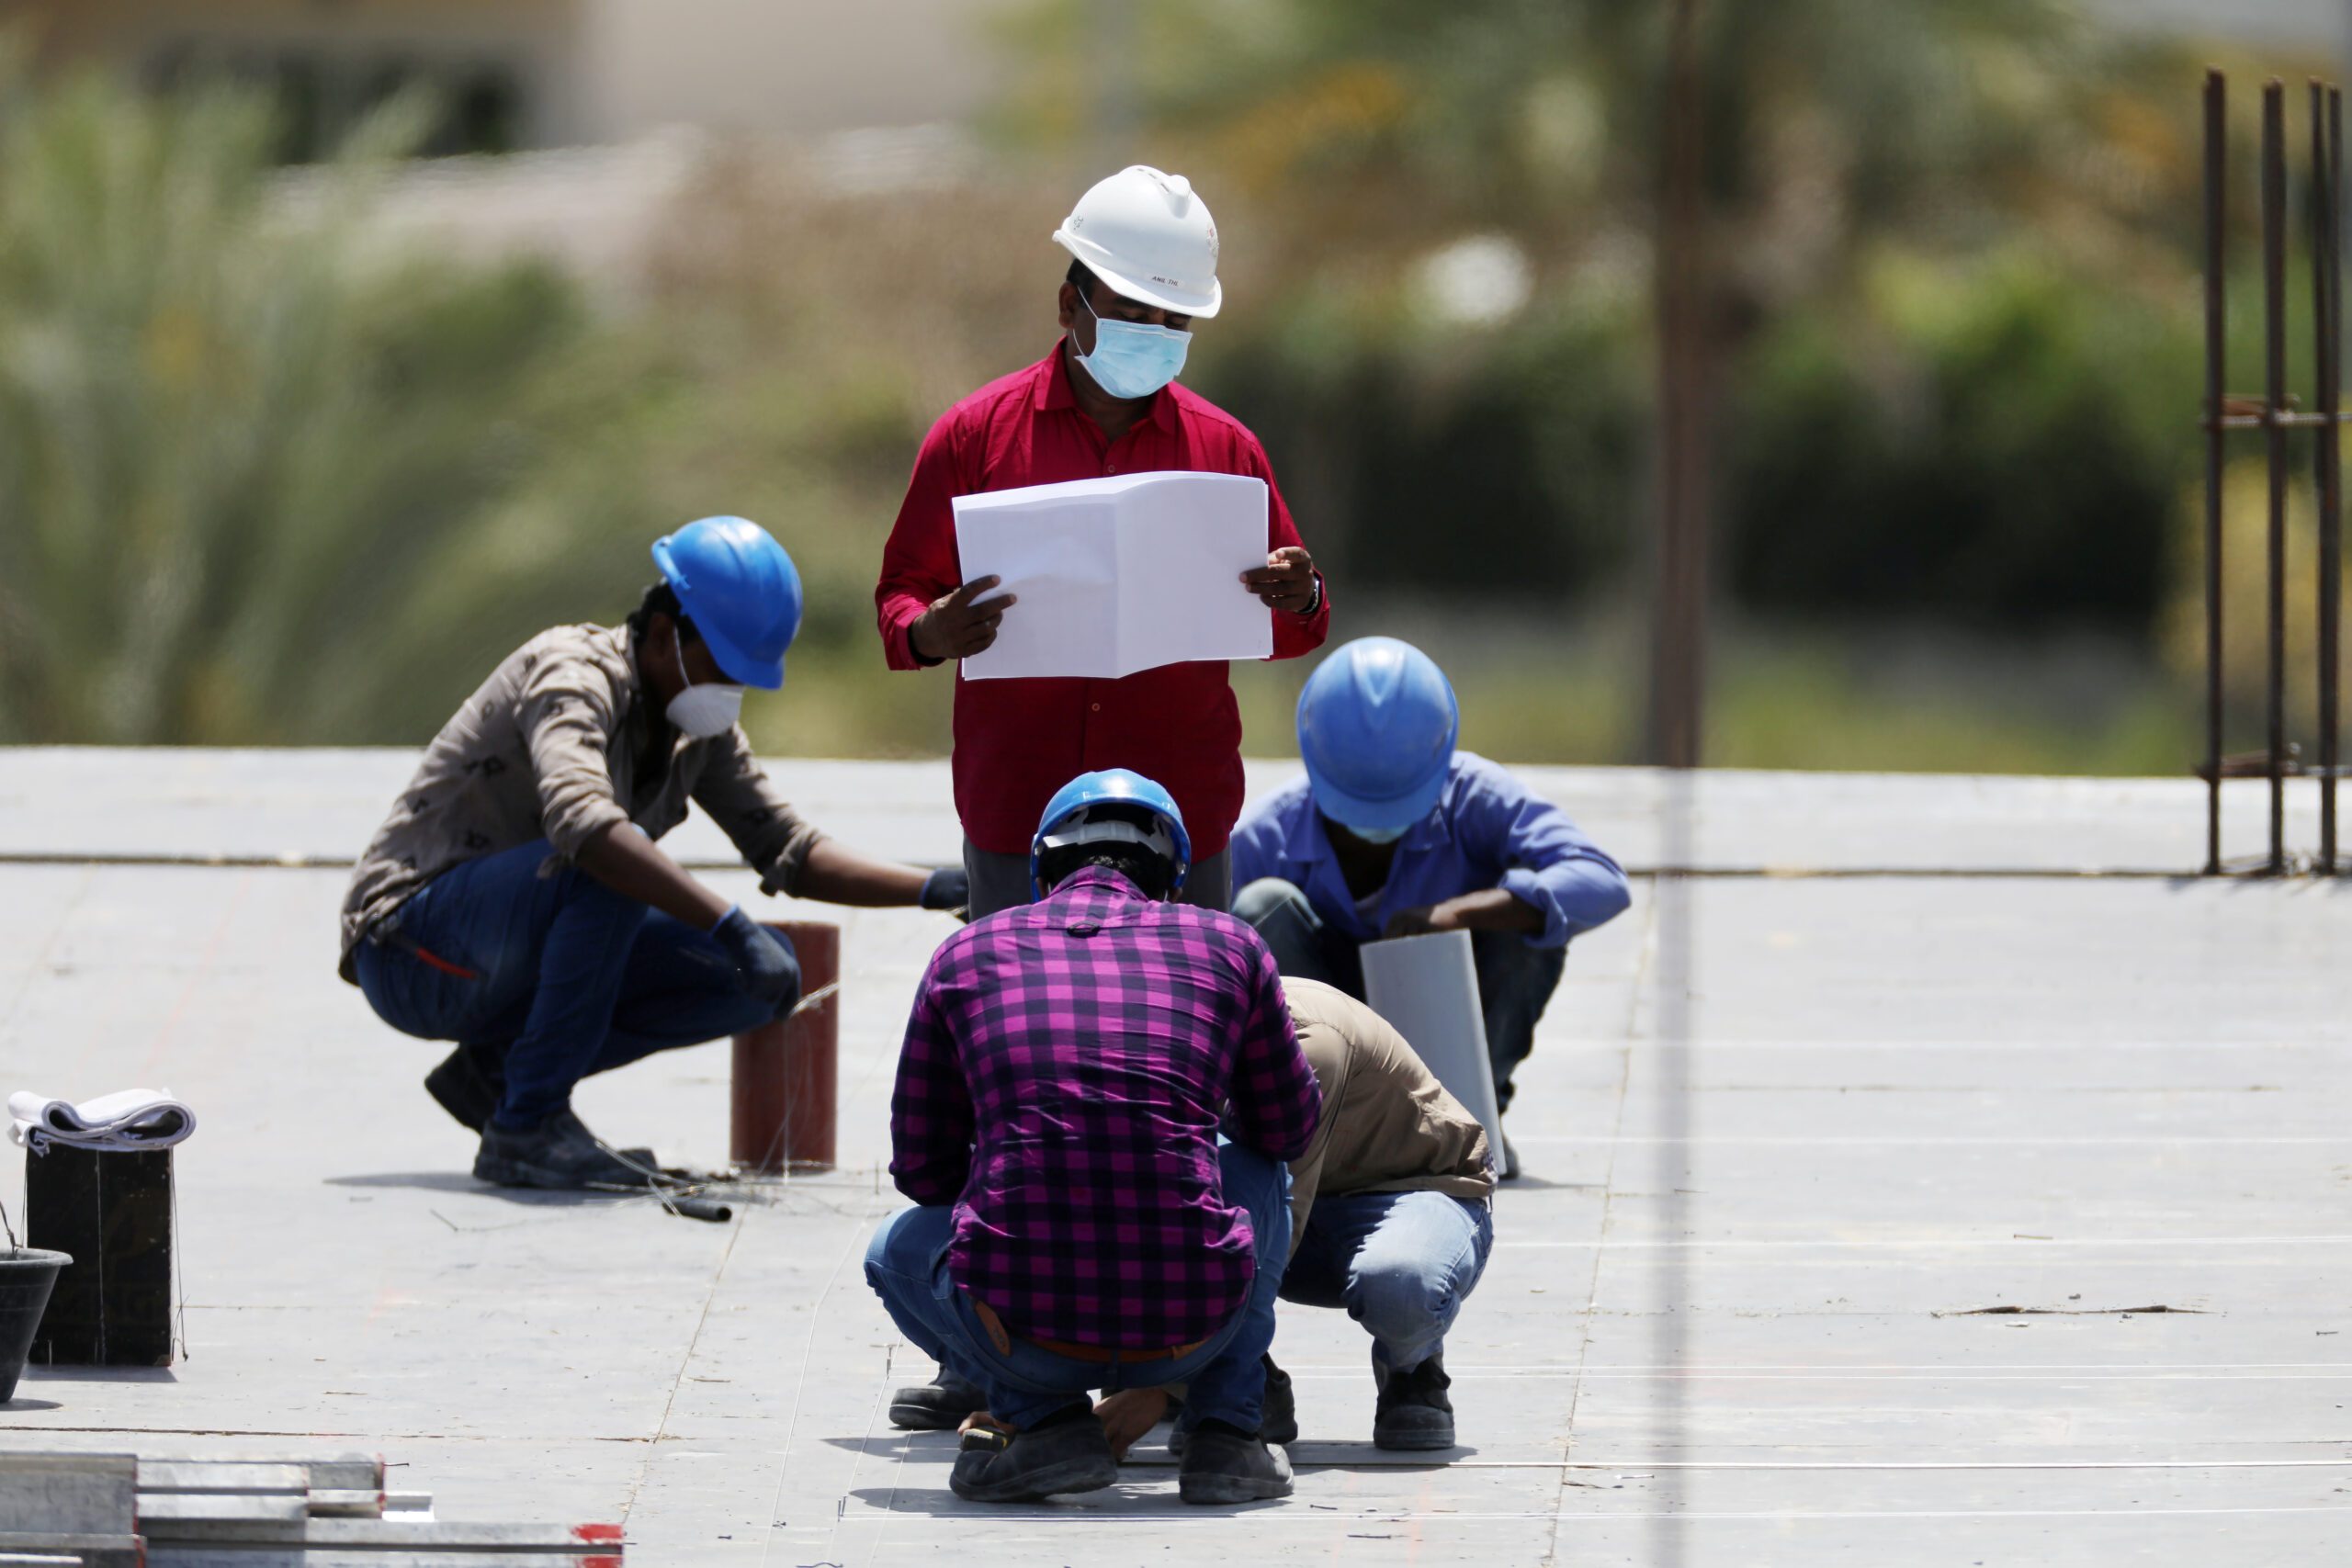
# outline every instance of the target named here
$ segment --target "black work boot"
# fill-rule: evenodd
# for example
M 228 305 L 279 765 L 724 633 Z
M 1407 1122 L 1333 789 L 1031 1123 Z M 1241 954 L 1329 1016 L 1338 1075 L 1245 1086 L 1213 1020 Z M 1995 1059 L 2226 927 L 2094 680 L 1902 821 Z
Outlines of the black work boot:
M 1297 1440 L 1298 1431 L 1292 1379 L 1267 1354 L 1261 1358 L 1267 1378 L 1259 1436 L 1269 1445 L 1285 1445 Z M 1174 1422 L 1166 1443 L 1171 1455 L 1181 1460 L 1185 1451 L 1189 1430 L 1183 1419 L 1182 1401 L 1170 1397 L 1169 1416 Z
M 502 1186 L 567 1190 L 647 1186 L 651 1179 L 646 1169 L 605 1148 L 568 1108 L 525 1130 L 508 1130 L 492 1122 L 485 1128 L 473 1168 L 476 1179 Z
M 437 1103 L 454 1119 L 472 1132 L 483 1131 L 503 1093 L 501 1055 L 492 1047 L 461 1043 L 425 1077 L 424 1086 Z
M 1246 1434 L 1220 1420 L 1209 1419 L 1197 1423 L 1189 1433 L 1179 1465 L 1180 1497 L 1189 1505 L 1229 1505 L 1288 1496 L 1292 1490 L 1292 1470 L 1287 1455 L 1255 1434 Z
M 983 1389 L 943 1367 L 933 1383 L 899 1387 L 892 1395 L 888 1414 L 894 1427 L 910 1430 L 954 1430 L 968 1416 L 986 1408 L 987 1397 Z
M 1260 1436 L 1267 1444 L 1284 1445 L 1296 1441 L 1298 1434 L 1294 1389 L 1290 1376 L 1274 1363 L 1269 1354 L 1262 1358 L 1266 1377 Z
M 458 1123 L 478 1134 L 486 1129 L 504 1091 L 503 1047 L 473 1043 L 460 1044 L 424 1080 L 429 1093 Z M 633 1146 L 616 1151 L 622 1159 L 649 1172 L 658 1168 L 658 1159 L 651 1147 Z
M 949 1481 L 956 1496 L 977 1502 L 1027 1502 L 1107 1487 L 1117 1480 L 1117 1468 L 1103 1427 L 1083 1402 L 1069 1406 L 1029 1429 L 1012 1435 L 993 1427 L 976 1427 L 965 1434 Z
M 1450 1381 L 1438 1356 L 1432 1356 L 1411 1369 L 1391 1370 L 1375 1365 L 1375 1378 L 1378 1388 L 1374 1440 L 1376 1447 L 1385 1450 L 1435 1450 L 1454 1447 L 1455 1425 L 1448 1391 Z

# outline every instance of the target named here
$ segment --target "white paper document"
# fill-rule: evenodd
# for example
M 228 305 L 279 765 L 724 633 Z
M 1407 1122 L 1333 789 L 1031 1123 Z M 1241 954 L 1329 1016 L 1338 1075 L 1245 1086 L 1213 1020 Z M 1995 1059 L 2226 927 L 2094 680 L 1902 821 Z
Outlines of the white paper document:
M 37 1154 L 46 1154 L 52 1145 L 89 1149 L 130 1152 L 165 1148 L 185 1140 L 196 1127 L 193 1112 L 167 1090 L 126 1089 L 76 1104 L 34 1092 L 19 1091 L 8 1097 L 11 1140 Z
M 1179 661 L 1269 658 L 1272 650 L 1272 619 L 1266 606 L 1239 582 L 1241 573 L 1263 567 L 1268 554 L 1268 486 L 1254 477 L 1189 472 L 1155 472 L 978 493 L 954 499 L 961 566 L 966 581 L 994 574 L 1020 602 L 1005 613 L 993 645 L 961 662 L 964 678 L 1075 677 L 1110 679 Z
M 1457 931 L 1367 942 L 1361 949 L 1367 1004 L 1399 1032 L 1442 1086 L 1486 1126 L 1491 1153 L 1499 1166 L 1502 1156 L 1501 1130 L 1470 932 Z

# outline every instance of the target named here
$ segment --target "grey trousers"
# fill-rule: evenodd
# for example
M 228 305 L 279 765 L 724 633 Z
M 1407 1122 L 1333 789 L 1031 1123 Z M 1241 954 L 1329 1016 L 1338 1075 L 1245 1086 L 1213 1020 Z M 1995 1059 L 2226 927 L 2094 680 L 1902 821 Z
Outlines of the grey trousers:
M 962 851 L 969 883 L 967 913 L 973 921 L 1001 910 L 1032 902 L 1028 855 L 982 852 L 967 838 Z M 1182 896 L 1182 903 L 1222 910 L 1227 909 L 1230 902 L 1229 849 L 1191 866 Z

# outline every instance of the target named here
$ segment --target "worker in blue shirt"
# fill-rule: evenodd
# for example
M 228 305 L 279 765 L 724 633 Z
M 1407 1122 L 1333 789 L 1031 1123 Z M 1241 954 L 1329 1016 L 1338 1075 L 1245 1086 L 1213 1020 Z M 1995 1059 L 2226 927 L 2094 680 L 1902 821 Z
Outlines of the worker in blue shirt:
M 1364 991 L 1359 948 L 1369 940 L 1457 930 L 1470 931 L 1498 1106 L 1510 1104 L 1513 1069 L 1532 1051 L 1534 1029 L 1563 975 L 1567 942 L 1625 910 L 1630 900 L 1625 874 L 1563 814 L 1498 764 L 1456 748 L 1460 710 L 1452 686 L 1433 660 L 1404 641 L 1377 636 L 1350 642 L 1329 656 L 1306 682 L 1297 709 L 1298 739 L 1307 775 L 1246 814 L 1233 839 L 1234 912 L 1258 928 L 1284 974 L 1325 981 L 1360 998 Z M 1504 1175 L 1516 1175 L 1517 1160 L 1505 1139 Z

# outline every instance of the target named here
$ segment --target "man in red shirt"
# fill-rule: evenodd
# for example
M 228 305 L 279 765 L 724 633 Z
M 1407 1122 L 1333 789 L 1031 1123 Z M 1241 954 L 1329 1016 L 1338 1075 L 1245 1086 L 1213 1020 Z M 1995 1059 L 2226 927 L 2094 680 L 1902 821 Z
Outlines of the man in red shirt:
M 1176 384 L 1193 319 L 1214 316 L 1221 304 L 1215 223 L 1184 178 L 1137 164 L 1090 188 L 1053 238 L 1074 258 L 1057 296 L 1062 341 L 1039 363 L 987 385 L 949 409 L 924 439 L 885 555 L 876 600 L 888 664 L 905 671 L 962 659 L 991 645 L 1003 615 L 1021 613 L 993 576 L 963 581 L 951 502 L 963 494 L 1143 471 L 1183 470 L 1254 476 L 1269 485 L 1269 553 L 1264 566 L 1243 574 L 1236 590 L 1260 597 L 1273 619 L 1273 658 L 1299 657 L 1323 644 L 1329 616 L 1323 580 L 1297 533 L 1259 440 L 1232 416 Z M 1125 766 L 1164 783 L 1192 826 L 1195 858 L 1185 899 L 1222 910 L 1230 901 L 1227 841 L 1244 798 L 1239 716 L 1224 661 L 1171 663 L 1117 680 L 1022 679 L 958 682 L 954 711 L 953 770 L 974 918 L 1030 900 L 1028 846 L 1039 812 L 1061 783 L 1080 773 Z

